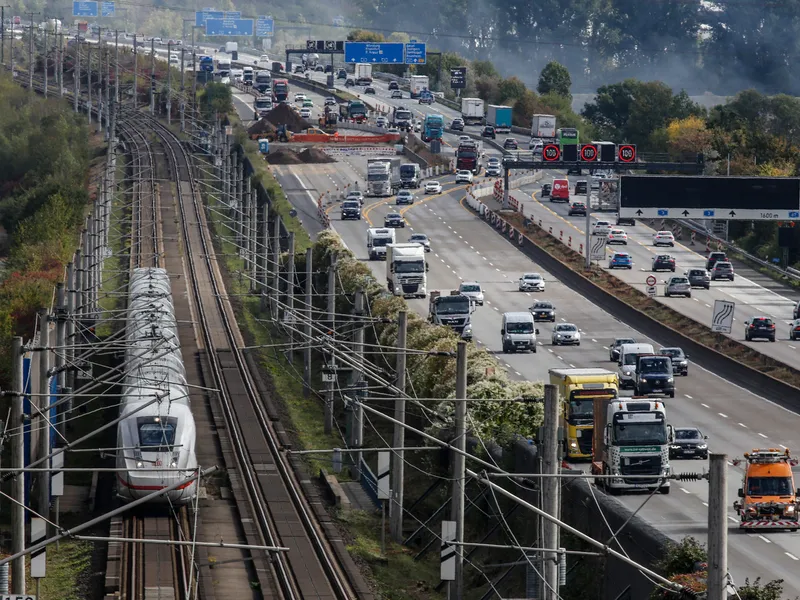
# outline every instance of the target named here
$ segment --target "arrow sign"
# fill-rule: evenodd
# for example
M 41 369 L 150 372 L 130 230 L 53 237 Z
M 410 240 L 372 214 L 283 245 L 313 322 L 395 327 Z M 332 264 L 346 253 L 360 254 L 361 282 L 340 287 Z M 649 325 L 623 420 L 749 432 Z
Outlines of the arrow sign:
M 640 208 L 639 210 L 637 210 L 636 214 L 638 215 L 636 216 L 640 216 L 644 213 L 643 212 Z
M 735 211 L 731 210 L 729 213 L 729 214 L 731 217 L 735 217 L 736 215 Z
M 690 214 L 688 210 L 684 210 L 681 214 L 686 217 Z

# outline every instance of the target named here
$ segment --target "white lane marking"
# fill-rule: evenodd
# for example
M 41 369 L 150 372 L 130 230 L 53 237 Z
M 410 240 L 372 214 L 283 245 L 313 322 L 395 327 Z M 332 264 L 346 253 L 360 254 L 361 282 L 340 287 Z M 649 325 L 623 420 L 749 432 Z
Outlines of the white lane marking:
M 729 417 L 725 414 L 720 412 L 719 414 L 718 412 L 718 415 L 724 418 L 728 418 Z
M 689 394 L 684 394 L 686 398 L 691 400 L 692 398 L 693 400 L 692 396 L 688 395 Z
M 485 260 L 488 260 L 486 256 L 483 256 L 484 261 Z
M 783 445 L 784 444 L 779 444 L 783 449 L 787 449 L 787 446 Z
M 558 359 L 563 361 L 564 360 L 562 356 L 561 357 L 559 354 Z
M 705 305 L 707 308 L 711 308 L 711 305 L 706 303 L 705 304 Z
M 593 338 L 590 340 L 595 343 L 597 343 L 597 340 Z
M 495 305 L 495 307 L 493 307 L 495 311 L 498 311 L 498 309 Z
M 764 536 L 759 534 L 758 536 L 759 538 L 760 539 L 766 543 L 770 544 L 772 543 L 769 539 Z
M 749 428 L 746 425 L 740 422 L 739 421 L 738 425 L 744 428 Z
M 548 351 L 551 353 L 555 352 L 553 350 L 548 348 Z
M 788 348 L 789 347 L 792 349 L 797 349 L 796 346 L 794 346 L 790 344 L 788 344 Z
M 504 363 L 506 367 L 511 368 L 511 365 L 508 363 Z
M 734 522 L 738 522 L 738 519 L 734 518 L 735 517 L 728 516 L 728 519 Z
M 607 346 L 603 346 L 603 349 L 608 350 L 609 348 Z
M 800 561 L 800 559 L 788 552 L 784 552 L 784 554 L 788 556 L 790 558 L 795 561 Z
M 702 406 L 706 408 L 710 408 L 710 406 L 704 403 L 701 403 L 701 407 Z
M 706 507 L 707 507 L 710 505 L 706 502 L 702 502 L 702 504 Z
M 759 432 L 758 435 L 763 438 L 767 438 L 768 436 L 764 434 Z
M 492 262 L 489 263 L 490 266 L 494 266 Z
M 576 368 L 575 365 L 570 363 L 569 366 L 572 368 Z
M 515 373 L 517 376 L 521 376 L 521 373 L 517 371 L 515 371 Z
M 680 490 L 687 494 L 691 494 L 691 492 L 685 488 L 681 487 Z

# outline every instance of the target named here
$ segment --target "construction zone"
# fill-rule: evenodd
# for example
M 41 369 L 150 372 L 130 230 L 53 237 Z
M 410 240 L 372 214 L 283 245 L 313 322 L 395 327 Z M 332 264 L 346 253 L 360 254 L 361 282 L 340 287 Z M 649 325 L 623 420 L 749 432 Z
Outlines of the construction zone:
M 281 148 L 265 156 L 266 161 L 270 164 L 281 165 L 319 164 L 332 163 L 337 161 L 319 148 L 308 148 L 298 151 L 287 148 Z
M 734 467 L 743 464 L 745 469 L 742 488 L 738 490 L 739 500 L 734 502 L 734 508 L 740 516 L 739 528 L 747 532 L 753 530 L 783 530 L 796 531 L 800 526 L 797 515 L 799 490 L 794 487 L 792 467 L 798 465 L 798 460 L 791 457 L 789 449 L 755 449 L 744 454 L 744 459 L 733 460 Z

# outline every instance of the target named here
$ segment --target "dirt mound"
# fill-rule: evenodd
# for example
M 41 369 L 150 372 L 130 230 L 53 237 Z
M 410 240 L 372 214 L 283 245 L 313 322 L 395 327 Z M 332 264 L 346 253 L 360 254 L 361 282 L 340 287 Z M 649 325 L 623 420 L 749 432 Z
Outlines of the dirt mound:
M 304 163 L 311 164 L 337 162 L 322 150 L 318 148 L 308 148 L 299 153 L 298 157 Z
M 266 155 L 267 162 L 271 164 L 286 165 L 302 164 L 306 161 L 301 160 L 301 159 L 295 151 L 288 149 L 279 149 Z
M 255 123 L 248 129 L 248 133 L 250 136 L 257 135 L 274 135 L 276 131 L 276 127 L 271 123 L 265 119 L 261 119 Z
M 291 108 L 286 104 L 280 103 L 263 118 L 277 127 L 285 124 L 288 129 L 293 132 L 300 132 L 312 126 L 304 119 L 303 119 Z

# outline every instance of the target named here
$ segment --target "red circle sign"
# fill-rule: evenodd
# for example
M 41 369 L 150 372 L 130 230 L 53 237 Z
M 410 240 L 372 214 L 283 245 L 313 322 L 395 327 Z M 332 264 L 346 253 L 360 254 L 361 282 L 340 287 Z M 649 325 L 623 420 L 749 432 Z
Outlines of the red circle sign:
M 655 286 L 657 282 L 656 277 L 655 277 L 651 275 L 646 278 L 646 284 L 649 286 Z
M 597 160 L 598 156 L 597 147 L 590 144 L 586 144 L 581 147 L 580 155 L 582 161 L 588 162 L 592 162 Z
M 550 144 L 544 147 L 542 153 L 543 159 L 549 162 L 558 161 L 560 157 L 560 150 L 558 146 Z
M 618 148 L 618 157 L 620 161 L 628 163 L 636 161 L 636 145 L 619 145 Z

